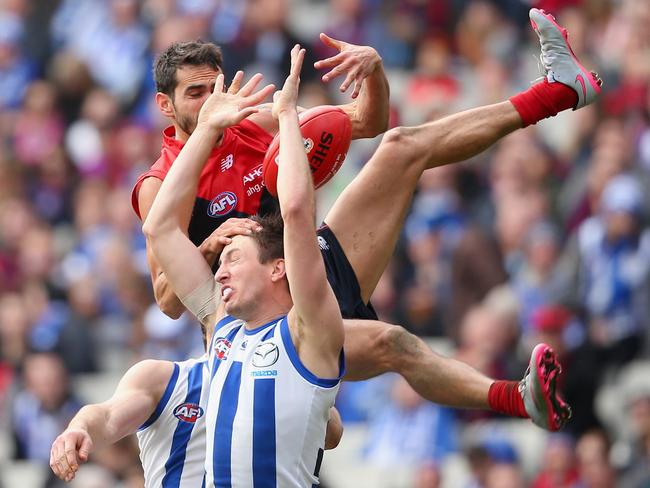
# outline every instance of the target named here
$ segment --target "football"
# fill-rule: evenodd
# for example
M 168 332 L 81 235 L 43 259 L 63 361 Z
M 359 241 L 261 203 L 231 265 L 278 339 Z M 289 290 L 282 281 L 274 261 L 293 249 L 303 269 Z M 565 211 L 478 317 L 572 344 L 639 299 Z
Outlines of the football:
M 315 188 L 319 188 L 332 178 L 339 170 L 346 156 L 351 140 L 351 123 L 347 114 L 340 107 L 328 106 L 320 106 L 302 112 L 299 116 L 299 121 L 305 149 L 312 174 Z M 279 134 L 277 134 L 272 141 L 265 155 L 263 163 L 263 176 L 266 187 L 271 195 L 277 196 L 277 185 L 279 146 Z

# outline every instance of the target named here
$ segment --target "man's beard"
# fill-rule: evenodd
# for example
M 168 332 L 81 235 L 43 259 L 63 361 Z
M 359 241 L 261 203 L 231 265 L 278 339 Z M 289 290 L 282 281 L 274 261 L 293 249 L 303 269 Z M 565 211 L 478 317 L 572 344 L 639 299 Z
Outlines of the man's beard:
M 196 128 L 198 116 L 197 117 L 193 117 L 189 115 L 182 115 L 177 112 L 176 115 L 176 122 L 182 131 L 189 135 L 191 135 Z

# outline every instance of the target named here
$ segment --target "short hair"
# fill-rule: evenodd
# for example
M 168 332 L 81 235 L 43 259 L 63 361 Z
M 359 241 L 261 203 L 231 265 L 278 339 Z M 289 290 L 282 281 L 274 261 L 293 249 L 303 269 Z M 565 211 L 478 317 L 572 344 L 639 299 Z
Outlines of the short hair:
M 263 216 L 257 215 L 250 218 L 262 226 L 262 230 L 258 232 L 254 232 L 251 236 L 256 242 L 258 249 L 258 259 L 260 263 L 264 264 L 274 259 L 283 259 L 284 255 L 283 236 L 284 226 L 282 218 L 279 212 L 275 212 Z
M 176 73 L 178 69 L 186 65 L 197 66 L 207 65 L 216 70 L 221 70 L 223 59 L 220 47 L 212 43 L 199 40 L 194 41 L 178 42 L 172 44 L 157 57 L 154 63 L 153 70 L 154 79 L 156 84 L 156 90 L 166 94 L 173 98 L 174 92 L 178 82 L 177 81 Z

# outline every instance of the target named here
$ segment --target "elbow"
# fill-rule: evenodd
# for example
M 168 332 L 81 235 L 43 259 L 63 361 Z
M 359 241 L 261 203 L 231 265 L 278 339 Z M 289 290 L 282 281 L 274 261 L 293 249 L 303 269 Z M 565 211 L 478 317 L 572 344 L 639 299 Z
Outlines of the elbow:
M 353 127 L 352 139 L 373 138 L 387 131 L 389 125 L 388 114 L 384 117 L 375 117 L 371 119 L 360 122 L 355 131 Z
M 313 202 L 309 203 L 309 199 L 306 194 L 303 199 L 301 195 L 292 195 L 291 201 L 281 202 L 281 215 L 285 225 L 289 225 L 295 222 L 312 221 L 315 213 Z
M 154 284 L 154 298 L 160 309 L 165 315 L 175 320 L 179 318 L 185 310 L 185 308 L 169 287 L 169 285 L 166 280 L 164 274 L 161 273 L 155 281 Z
M 142 227 L 142 231 L 147 240 L 152 241 L 159 239 L 161 235 L 171 233 L 174 229 L 174 220 L 170 218 L 162 221 L 158 221 L 147 217 Z
M 159 307 L 162 312 L 171 319 L 176 320 L 180 318 L 184 311 L 184 307 L 178 305 L 178 301 L 176 300 L 172 301 L 168 300 L 161 300 L 157 302 Z
M 144 222 L 142 226 L 142 231 L 146 239 L 149 240 L 155 238 L 155 225 L 153 225 L 151 221 L 148 217 Z

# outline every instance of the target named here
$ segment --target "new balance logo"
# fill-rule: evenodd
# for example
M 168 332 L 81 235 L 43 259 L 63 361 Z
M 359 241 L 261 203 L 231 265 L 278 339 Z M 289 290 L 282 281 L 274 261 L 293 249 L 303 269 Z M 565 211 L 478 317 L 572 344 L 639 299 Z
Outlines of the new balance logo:
M 329 246 L 329 245 L 326 240 L 322 236 L 318 236 L 317 238 L 320 249 L 326 251 L 330 249 Z
M 229 154 L 228 156 L 221 161 L 221 171 L 224 172 L 228 170 L 232 167 L 234 163 L 234 159 L 233 154 Z

